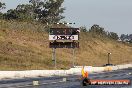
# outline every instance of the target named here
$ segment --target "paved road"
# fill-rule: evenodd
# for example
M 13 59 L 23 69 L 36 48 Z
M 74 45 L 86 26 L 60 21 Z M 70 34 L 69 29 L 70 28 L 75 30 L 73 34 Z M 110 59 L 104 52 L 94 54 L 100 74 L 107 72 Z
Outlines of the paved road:
M 99 85 L 93 85 L 85 87 L 82 87 L 81 84 L 80 79 L 79 81 L 80 76 L 75 76 L 74 74 L 74 76 L 58 77 L 50 77 L 30 78 L 20 79 L 8 80 L 10 79 L 6 80 L 1 80 L 0 83 L 0 88 L 132 88 L 132 84 L 130 85 L 119 85 L 121 86 L 113 85 L 114 86 L 106 85 L 105 86 Z M 132 67 L 131 69 L 127 69 L 115 71 L 109 72 L 97 73 L 91 74 L 89 75 L 91 79 L 128 79 L 132 81 Z M 39 84 L 39 86 L 34 86 L 32 85 L 32 81 L 39 81 L 40 86 Z M 65 82 L 64 83 L 63 78 L 67 78 L 67 81 Z

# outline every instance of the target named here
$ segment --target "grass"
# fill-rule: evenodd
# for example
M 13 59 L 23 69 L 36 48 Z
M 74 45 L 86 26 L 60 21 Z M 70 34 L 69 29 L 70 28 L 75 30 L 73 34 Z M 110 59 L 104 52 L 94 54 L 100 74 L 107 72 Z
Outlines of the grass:
M 0 70 L 32 70 L 37 69 L 35 70 L 50 69 L 54 69 L 54 65 L 52 61 L 52 51 L 49 47 L 48 33 L 44 32 L 45 28 L 45 25 L 36 23 L 18 22 L 16 22 L 0 21 L 0 66 Z M 128 63 L 132 62 L 132 53 L 131 55 L 132 49 L 132 45 L 130 44 L 126 44 L 115 41 L 108 38 L 103 38 L 96 36 L 91 35 L 93 34 L 87 33 L 80 33 L 80 38 L 79 43 L 80 41 L 80 47 L 79 49 L 75 49 L 76 57 L 75 56 L 76 65 L 84 65 L 101 66 L 107 63 L 107 57 L 108 59 L 107 53 L 109 52 L 113 53 L 111 55 L 111 63 L 115 64 L 119 64 Z M 57 67 L 59 69 L 69 69 L 72 65 L 72 57 L 73 59 L 72 53 L 72 49 L 56 49 Z

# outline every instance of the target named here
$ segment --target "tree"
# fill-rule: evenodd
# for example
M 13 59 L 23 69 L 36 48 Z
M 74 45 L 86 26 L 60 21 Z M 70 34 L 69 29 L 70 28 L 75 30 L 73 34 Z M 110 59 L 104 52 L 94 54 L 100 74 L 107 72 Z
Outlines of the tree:
M 119 38 L 117 34 L 118 33 L 110 32 L 108 33 L 108 37 L 109 37 L 115 40 L 118 40 Z
M 120 38 L 123 42 L 124 40 L 125 39 L 127 38 L 127 35 L 123 34 L 121 34 Z
M 21 4 L 23 5 L 19 5 L 15 8 L 17 9 L 11 9 L 7 11 L 8 12 L 4 14 L 5 19 L 11 20 L 12 19 L 24 21 L 27 20 L 25 21 L 30 21 L 34 19 L 34 17 L 32 15 L 32 6 L 28 4 Z
M 132 34 L 128 34 L 124 35 L 126 34 L 121 34 L 120 39 L 124 42 L 128 42 L 132 43 Z
M 5 9 L 5 3 L 0 2 L 0 10 Z
M 129 34 L 129 38 L 132 39 L 132 34 Z
M 34 18 L 32 10 L 32 5 L 26 4 L 21 4 L 23 5 L 18 5 L 16 9 L 17 14 L 19 18 L 17 19 L 24 20 L 33 20 Z
M 3 13 L 1 11 L 3 9 L 5 9 L 5 3 L 0 2 L 0 18 L 1 20 L 3 17 Z
M 36 19 L 44 23 L 53 23 L 58 22 L 62 19 L 65 17 L 61 15 L 64 11 L 66 9 L 62 7 L 61 6 L 64 1 L 65 0 L 43 0 L 45 1 L 37 0 L 31 0 L 29 1 L 32 6 L 32 9 L 34 13 L 35 19 Z
M 87 32 L 87 28 L 85 26 L 81 26 L 83 27 L 80 27 L 80 31 L 83 32 Z
M 16 11 L 17 10 L 11 9 L 7 11 L 8 12 L 3 15 L 5 19 L 9 20 L 14 19 L 18 19 L 18 15 Z
M 94 24 L 89 31 L 91 33 L 102 36 L 107 35 L 107 34 L 104 29 L 105 28 L 98 26 L 100 25 Z

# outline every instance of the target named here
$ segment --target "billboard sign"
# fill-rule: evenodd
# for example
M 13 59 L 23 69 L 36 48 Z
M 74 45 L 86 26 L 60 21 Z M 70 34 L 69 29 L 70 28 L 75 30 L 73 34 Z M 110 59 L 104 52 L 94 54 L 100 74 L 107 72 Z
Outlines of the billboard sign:
M 78 38 L 79 40 L 78 35 L 49 35 L 49 40 L 78 40 Z
M 79 48 L 79 42 L 50 42 L 49 45 L 50 48 Z
M 78 35 L 80 31 L 79 28 L 50 28 L 49 36 L 50 35 Z

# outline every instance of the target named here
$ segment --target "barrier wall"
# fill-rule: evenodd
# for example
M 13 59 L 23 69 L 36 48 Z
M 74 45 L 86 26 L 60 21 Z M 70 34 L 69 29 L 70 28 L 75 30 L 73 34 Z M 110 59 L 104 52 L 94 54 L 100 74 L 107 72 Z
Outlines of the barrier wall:
M 81 75 L 81 71 L 83 66 L 77 66 L 74 68 L 72 68 L 68 70 L 35 70 L 21 71 L 0 71 L 0 79 L 14 78 L 18 78 L 31 77 L 39 77 L 44 76 L 42 77 L 49 76 L 59 76 L 74 75 Z M 123 65 L 112 66 L 102 67 L 98 67 L 86 66 L 85 65 L 84 70 L 89 72 L 90 73 L 98 72 L 107 71 L 122 69 L 129 68 L 127 67 L 132 67 L 132 64 L 127 64 Z

